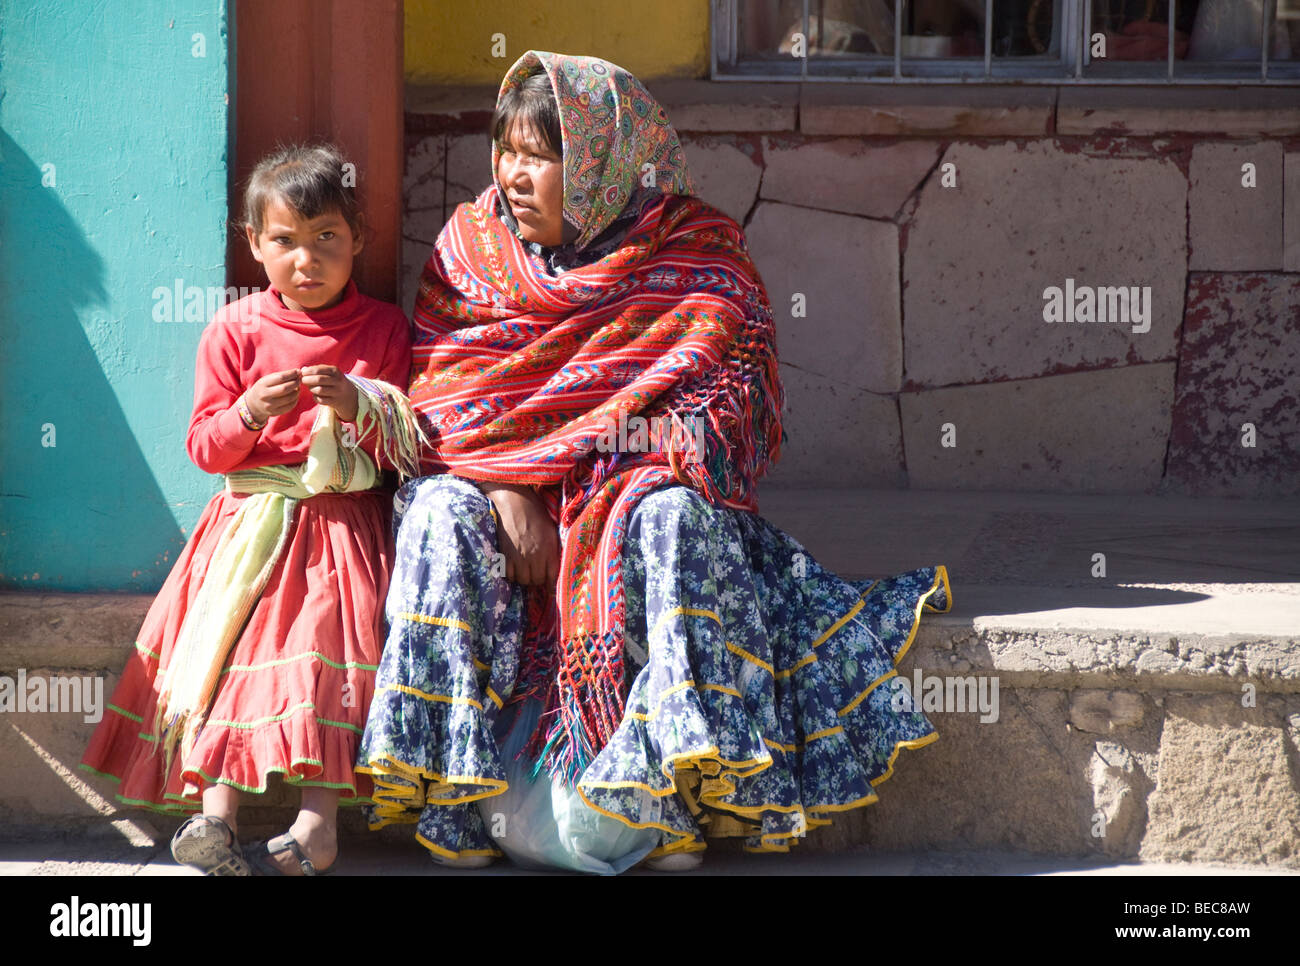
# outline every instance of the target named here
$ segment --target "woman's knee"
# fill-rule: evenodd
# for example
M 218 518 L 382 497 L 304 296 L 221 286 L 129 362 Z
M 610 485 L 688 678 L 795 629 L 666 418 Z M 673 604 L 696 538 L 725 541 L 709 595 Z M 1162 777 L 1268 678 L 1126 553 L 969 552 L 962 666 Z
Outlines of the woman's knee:
M 490 500 L 480 491 L 474 482 L 450 475 L 428 476 L 410 481 L 399 490 L 394 499 L 394 511 L 399 523 L 399 543 L 403 533 L 415 528 L 421 532 L 422 542 L 455 536 L 456 532 L 467 528 L 495 535 L 496 527 Z
M 634 513 L 644 521 L 652 521 L 658 524 L 676 524 L 682 521 L 698 521 L 707 519 L 713 508 L 703 496 L 688 487 L 680 485 L 669 485 L 653 490 L 639 500 Z

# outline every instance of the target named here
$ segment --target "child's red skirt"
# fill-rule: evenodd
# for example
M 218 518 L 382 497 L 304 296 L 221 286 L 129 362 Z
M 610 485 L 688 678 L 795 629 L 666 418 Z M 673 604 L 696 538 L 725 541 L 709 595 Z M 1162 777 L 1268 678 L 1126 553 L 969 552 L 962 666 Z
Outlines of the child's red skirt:
M 288 783 L 339 789 L 343 804 L 370 801 L 370 780 L 352 770 L 365 723 L 384 639 L 384 602 L 392 561 L 391 494 L 375 490 L 361 493 L 321 495 L 298 503 L 289 540 L 227 661 L 205 723 L 189 756 L 177 754 L 167 775 L 152 737 L 158 690 L 183 622 L 221 535 L 246 497 L 222 492 L 213 498 L 147 615 L 126 668 L 83 759 L 82 767 L 120 782 L 116 795 L 124 803 L 168 811 L 189 811 L 199 808 L 202 789 L 218 782 L 249 792 L 265 792 L 270 774 L 280 772 Z

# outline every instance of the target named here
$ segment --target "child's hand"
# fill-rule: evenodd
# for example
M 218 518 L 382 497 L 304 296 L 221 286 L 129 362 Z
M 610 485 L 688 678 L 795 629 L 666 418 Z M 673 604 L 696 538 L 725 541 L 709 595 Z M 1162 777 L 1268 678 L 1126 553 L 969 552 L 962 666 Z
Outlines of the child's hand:
M 298 402 L 301 379 L 301 372 L 297 368 L 263 376 L 244 392 L 243 398 L 250 413 L 258 423 L 265 423 L 271 416 L 283 414 L 295 408 Z
M 359 402 L 356 386 L 335 366 L 323 365 L 302 367 L 302 382 L 310 391 L 317 404 L 332 407 L 342 421 L 353 422 L 357 418 Z

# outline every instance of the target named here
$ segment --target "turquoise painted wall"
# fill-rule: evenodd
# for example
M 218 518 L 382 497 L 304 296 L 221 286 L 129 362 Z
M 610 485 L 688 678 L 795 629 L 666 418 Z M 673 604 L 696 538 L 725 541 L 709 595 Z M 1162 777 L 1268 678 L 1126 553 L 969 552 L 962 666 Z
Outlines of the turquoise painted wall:
M 227 206 L 227 6 L 223 0 L 135 0 L 125 3 L 84 0 L 0 0 L 0 586 L 36 590 L 156 590 L 218 482 L 191 465 L 183 447 L 192 400 L 194 356 L 207 313 L 197 321 L 168 321 L 159 288 L 224 286 Z

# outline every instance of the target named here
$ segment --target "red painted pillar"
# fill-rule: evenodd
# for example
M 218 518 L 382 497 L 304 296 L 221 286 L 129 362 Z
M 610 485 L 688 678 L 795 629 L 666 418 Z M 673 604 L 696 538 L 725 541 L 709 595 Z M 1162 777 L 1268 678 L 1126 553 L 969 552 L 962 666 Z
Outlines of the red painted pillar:
M 232 219 L 239 220 L 243 186 L 255 163 L 279 145 L 315 140 L 332 140 L 356 167 L 357 185 L 366 218 L 365 246 L 356 263 L 354 277 L 363 293 L 389 301 L 396 301 L 400 253 L 403 122 L 403 10 L 402 0 L 235 0 L 233 40 L 235 52 L 235 118 L 230 205 Z M 265 287 L 265 279 L 240 233 L 231 243 L 228 262 L 231 285 Z

